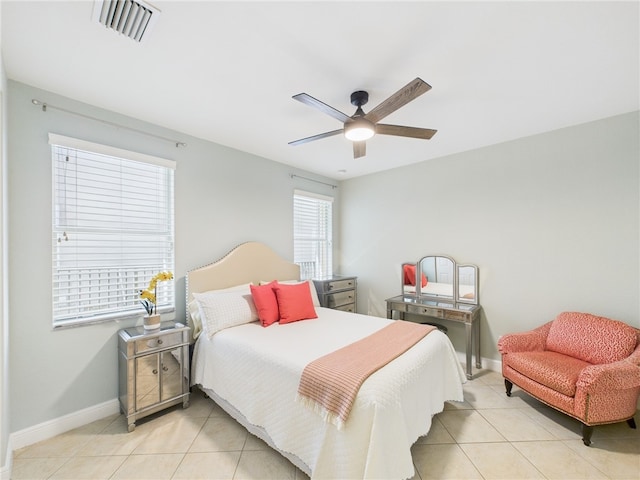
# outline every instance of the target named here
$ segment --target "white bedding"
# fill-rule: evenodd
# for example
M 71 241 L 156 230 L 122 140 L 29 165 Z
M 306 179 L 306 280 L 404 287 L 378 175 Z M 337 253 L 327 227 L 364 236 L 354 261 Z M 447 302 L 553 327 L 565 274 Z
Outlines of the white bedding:
M 256 322 L 222 330 L 209 339 L 204 334 L 198 338 L 193 357 L 192 384 L 199 384 L 233 406 L 246 422 L 265 430 L 276 447 L 300 460 L 308 474 L 314 479 L 399 479 L 413 477 L 414 471 L 410 448 L 417 438 L 429 432 L 432 415 L 442 411 L 445 400 L 463 401 L 462 385 L 466 380 L 453 347 L 446 335 L 438 331 L 432 332 L 411 349 L 368 378 L 362 386 L 345 427 L 339 430 L 295 400 L 300 375 L 306 364 L 319 357 L 372 333 L 388 324 L 390 320 L 317 307 L 318 319 L 302 321 L 284 325 L 276 324 L 263 328 Z

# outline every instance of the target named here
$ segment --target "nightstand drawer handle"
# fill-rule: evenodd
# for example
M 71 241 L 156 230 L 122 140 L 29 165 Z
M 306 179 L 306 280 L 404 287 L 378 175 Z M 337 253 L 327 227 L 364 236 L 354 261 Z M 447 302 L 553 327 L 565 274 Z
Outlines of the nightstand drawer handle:
M 162 345 L 163 344 L 163 340 L 162 339 L 158 339 L 157 341 L 158 345 Z
M 168 371 L 168 367 L 164 366 L 163 367 L 163 371 L 166 371 L 164 372 Z
M 154 375 L 158 373 L 158 370 L 157 369 L 153 369 L 152 373 L 154 374 Z

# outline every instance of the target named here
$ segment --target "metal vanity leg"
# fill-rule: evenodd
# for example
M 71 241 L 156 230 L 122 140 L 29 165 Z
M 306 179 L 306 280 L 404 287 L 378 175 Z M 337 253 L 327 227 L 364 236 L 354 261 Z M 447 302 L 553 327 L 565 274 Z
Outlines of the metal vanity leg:
M 480 338 L 480 322 L 479 317 L 474 323 L 475 330 L 476 358 L 476 366 L 478 369 L 482 368 L 481 365 L 481 352 L 480 348 L 481 343 Z
M 465 323 L 466 343 L 466 373 L 467 379 L 472 379 L 472 351 L 473 341 L 472 343 L 473 335 L 473 323 Z

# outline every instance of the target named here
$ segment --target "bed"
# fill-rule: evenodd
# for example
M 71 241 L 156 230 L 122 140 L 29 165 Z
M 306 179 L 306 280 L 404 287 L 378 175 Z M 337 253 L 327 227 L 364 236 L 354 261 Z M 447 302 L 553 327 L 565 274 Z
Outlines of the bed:
M 205 327 L 195 340 L 191 383 L 198 386 L 251 433 L 261 438 L 313 479 L 349 479 L 354 478 L 397 479 L 413 477 L 414 469 L 410 447 L 420 437 L 429 431 L 433 415 L 443 410 L 444 401 L 463 401 L 462 383 L 467 380 L 451 343 L 443 332 L 432 331 L 407 351 L 367 378 L 360 388 L 346 423 L 340 429 L 296 399 L 301 374 L 307 364 L 319 357 L 378 331 L 394 321 L 386 319 L 323 308 L 313 299 L 317 318 L 284 324 L 276 322 L 265 328 L 256 320 L 224 328 L 212 334 Z M 248 282 L 257 285 L 271 280 L 298 281 L 299 267 L 283 259 L 267 246 L 257 242 L 249 242 L 240 245 L 215 263 L 190 271 L 187 275 L 187 321 L 197 333 L 208 312 L 203 309 L 203 294 L 219 300 L 245 294 Z

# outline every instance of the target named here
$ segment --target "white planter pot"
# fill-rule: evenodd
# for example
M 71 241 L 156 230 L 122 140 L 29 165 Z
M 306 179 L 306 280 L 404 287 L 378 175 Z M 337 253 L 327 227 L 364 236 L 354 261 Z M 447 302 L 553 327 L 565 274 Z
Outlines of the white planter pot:
M 151 331 L 159 329 L 160 327 L 161 316 L 158 314 L 154 315 L 144 316 L 143 322 L 144 330 L 147 331 Z

